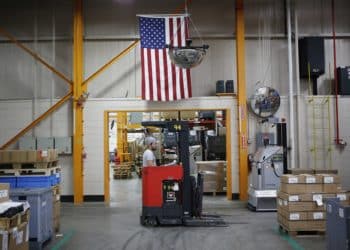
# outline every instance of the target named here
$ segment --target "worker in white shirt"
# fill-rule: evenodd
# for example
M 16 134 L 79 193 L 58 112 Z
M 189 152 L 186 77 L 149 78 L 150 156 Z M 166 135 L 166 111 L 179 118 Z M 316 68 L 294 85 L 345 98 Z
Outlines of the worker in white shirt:
M 143 167 L 150 166 L 156 166 L 156 158 L 154 152 L 157 148 L 157 143 L 155 138 L 150 136 L 149 136 L 145 138 L 145 144 L 147 148 L 144 152 L 143 157 Z

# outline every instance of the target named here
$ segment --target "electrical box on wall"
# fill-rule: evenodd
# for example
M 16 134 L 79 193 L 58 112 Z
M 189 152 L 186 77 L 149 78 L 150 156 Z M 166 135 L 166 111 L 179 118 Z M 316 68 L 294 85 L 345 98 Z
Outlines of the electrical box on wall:
M 54 138 L 55 144 L 55 149 L 57 150 L 58 154 L 72 154 L 72 137 L 56 137 Z
M 29 136 L 25 137 L 20 138 L 19 143 L 19 149 L 22 150 L 36 150 L 36 138 Z
M 54 147 L 54 138 L 52 137 L 37 137 L 37 149 L 40 150 L 53 149 Z
M 337 68 L 338 86 L 338 94 L 341 95 L 350 95 L 350 66 L 346 67 L 343 67 L 345 68 L 339 67 Z

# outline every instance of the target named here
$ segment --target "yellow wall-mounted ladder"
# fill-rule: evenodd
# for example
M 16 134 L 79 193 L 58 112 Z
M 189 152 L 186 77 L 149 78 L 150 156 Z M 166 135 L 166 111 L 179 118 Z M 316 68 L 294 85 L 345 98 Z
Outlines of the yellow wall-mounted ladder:
M 309 128 L 311 127 L 312 134 L 311 132 L 312 139 L 310 145 L 310 152 L 312 155 L 312 169 L 332 169 L 332 140 L 331 136 L 330 105 L 330 97 L 312 96 L 308 99 L 309 108 L 308 106 L 309 116 Z

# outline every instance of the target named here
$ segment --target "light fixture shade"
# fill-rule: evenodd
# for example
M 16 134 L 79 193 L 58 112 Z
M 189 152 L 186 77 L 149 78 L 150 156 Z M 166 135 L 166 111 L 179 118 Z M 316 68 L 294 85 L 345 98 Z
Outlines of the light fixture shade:
M 169 49 L 169 56 L 172 62 L 173 63 L 177 66 L 181 68 L 186 68 L 186 69 L 194 67 L 200 64 L 205 56 L 206 52 L 205 48 L 197 47 L 198 48 L 188 47 L 172 47 L 170 48 Z

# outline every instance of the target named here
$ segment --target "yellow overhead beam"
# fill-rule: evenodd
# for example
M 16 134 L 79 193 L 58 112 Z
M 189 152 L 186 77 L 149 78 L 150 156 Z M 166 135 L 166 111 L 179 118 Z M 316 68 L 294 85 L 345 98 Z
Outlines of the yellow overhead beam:
M 61 99 L 55 104 L 51 107 L 44 113 L 38 117 L 38 118 L 31 122 L 28 126 L 23 129 L 16 135 L 8 141 L 3 145 L 2 145 L 0 149 L 3 150 L 10 146 L 11 145 L 15 142 L 22 136 L 46 118 L 52 113 L 66 102 L 72 95 L 72 91 L 71 91 Z
M 243 0 L 236 0 L 236 53 L 237 75 L 238 111 L 238 127 L 239 161 L 239 194 L 240 200 L 247 200 L 248 182 L 248 152 L 247 141 L 248 137 L 247 132 L 247 123 L 246 90 L 245 67 L 245 34 L 244 11 L 244 5 Z
M 83 133 L 83 107 L 84 103 L 80 101 L 83 95 L 86 90 L 86 86 L 84 87 L 82 86 L 83 78 L 83 15 L 82 0 L 75 0 L 74 15 L 74 25 L 73 58 L 73 94 L 74 100 L 73 104 L 74 122 L 73 149 L 73 155 L 74 197 L 74 203 L 78 204 L 83 202 Z
M 21 43 L 10 34 L 2 28 L 0 28 L 0 34 L 4 35 L 6 37 L 12 42 L 25 51 L 33 57 L 40 62 L 45 66 L 59 77 L 69 84 L 72 85 L 72 81 L 66 77 L 63 73 L 59 72 L 59 71 L 49 64 L 36 53 Z

